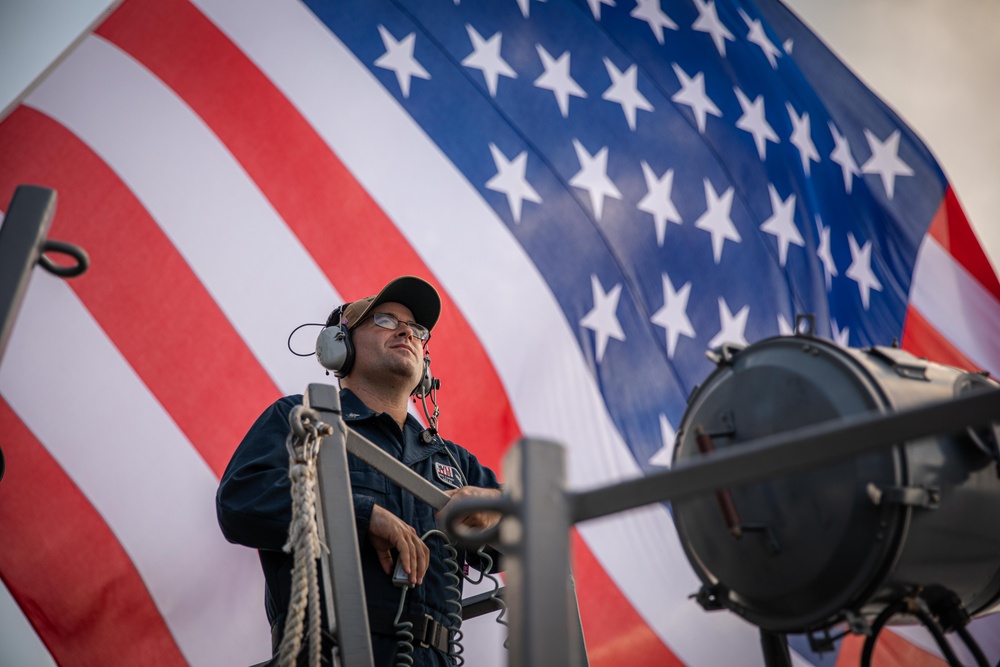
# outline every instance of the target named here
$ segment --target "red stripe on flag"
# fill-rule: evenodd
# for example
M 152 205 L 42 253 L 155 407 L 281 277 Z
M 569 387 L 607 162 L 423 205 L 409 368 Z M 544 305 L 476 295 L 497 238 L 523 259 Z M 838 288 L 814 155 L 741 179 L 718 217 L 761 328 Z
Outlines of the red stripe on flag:
M 870 663 L 875 667 L 947 667 L 947 662 L 925 651 L 889 630 L 884 630 L 880 634 Z M 834 667 L 857 667 L 860 663 L 865 637 L 849 634 L 841 643 L 839 653 Z
M 572 531 L 573 569 L 576 580 L 587 584 L 576 588 L 591 667 L 617 667 L 624 664 L 634 667 L 684 667 L 682 663 L 659 638 L 626 600 L 577 532 Z
M 172 244 L 128 188 L 109 167 L 71 132 L 44 114 L 21 105 L 0 126 L 0 145 L 4 145 L 6 159 L 0 159 L 0 200 L 8 202 L 16 186 L 27 181 L 56 189 L 59 202 L 49 237 L 75 243 L 90 253 L 91 269 L 81 277 L 66 281 L 219 478 L 244 432 L 264 407 L 281 394 Z M 220 389 L 225 386 L 226 400 L 220 400 Z
M 911 305 L 907 311 L 901 344 L 902 348 L 919 357 L 925 358 L 931 361 L 971 371 L 983 370 L 967 358 L 956 348 Z
M 488 356 L 463 316 L 404 237 L 309 124 L 273 84 L 223 33 L 193 6 L 180 0 L 127 0 L 96 32 L 133 56 L 183 98 L 233 154 L 345 298 L 356 299 L 369 295 L 396 275 L 411 274 L 428 278 L 441 292 L 444 310 L 432 344 L 435 373 L 445 378 L 446 388 L 440 396 L 442 430 L 448 438 L 468 444 L 485 464 L 497 469 L 504 450 L 520 433 L 508 399 Z
M 0 533 L 3 537 L 0 565 L 3 580 L 57 663 L 63 665 L 103 667 L 107 665 L 188 665 L 132 563 L 100 515 L 1 397 L 0 426 L 7 471 L 0 485 Z
M 992 266 L 969 223 L 953 189 L 949 185 L 941 205 L 931 223 L 929 234 L 996 298 L 1000 301 L 1000 283 Z

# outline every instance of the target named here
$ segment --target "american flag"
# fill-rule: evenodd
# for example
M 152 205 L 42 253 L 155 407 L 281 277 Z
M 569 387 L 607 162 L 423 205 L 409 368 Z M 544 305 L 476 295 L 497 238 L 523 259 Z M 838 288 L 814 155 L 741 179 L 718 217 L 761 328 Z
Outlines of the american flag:
M 593 487 L 667 466 L 687 395 L 712 369 L 703 352 L 724 342 L 746 343 L 789 331 L 797 313 L 813 313 L 818 333 L 850 347 L 900 342 L 917 355 L 973 369 L 1000 370 L 1000 286 L 939 166 L 919 138 L 778 1 L 310 0 L 126 0 L 0 123 L 0 202 L 8 202 L 18 183 L 56 188 L 60 201 L 50 237 L 79 244 L 92 255 L 91 271 L 69 282 L 36 271 L 0 370 L 0 427 L 8 470 L 0 485 L 0 576 L 59 665 L 246 665 L 269 656 L 262 578 L 253 551 L 225 543 L 215 523 L 213 492 L 244 430 L 273 399 L 328 379 L 314 361 L 293 356 L 284 345 L 290 330 L 405 273 L 426 276 L 441 290 L 446 310 L 430 344 L 435 375 L 442 378 L 440 430 L 497 470 L 508 445 L 523 434 L 551 438 L 568 446 L 571 487 Z M 576 527 L 573 564 L 591 665 L 761 664 L 757 630 L 727 613 L 706 613 L 687 597 L 698 588 L 665 506 L 654 506 Z M 930 637 L 905 629 L 886 637 L 891 665 L 939 665 Z M 505 664 L 493 628 L 471 623 L 469 666 Z M 795 664 L 847 664 L 859 654 L 856 637 L 841 642 L 838 656 L 819 658 L 795 637 Z M 1000 652 L 986 618 L 973 628 L 994 661 Z M 291 344 L 307 351 L 314 341 L 304 333 Z

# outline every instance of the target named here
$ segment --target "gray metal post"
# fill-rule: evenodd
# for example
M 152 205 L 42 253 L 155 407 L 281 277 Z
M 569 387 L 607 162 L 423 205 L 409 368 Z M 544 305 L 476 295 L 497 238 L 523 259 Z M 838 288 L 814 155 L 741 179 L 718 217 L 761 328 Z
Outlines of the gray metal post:
M 13 324 L 25 294 L 32 269 L 37 262 L 55 212 L 57 196 L 55 190 L 37 186 L 24 185 L 18 186 L 10 203 L 0 233 L 0 319 L 0 359 L 3 356 Z
M 335 387 L 321 384 L 310 384 L 304 397 L 304 406 L 317 412 L 322 421 L 333 426 L 334 433 L 323 438 L 319 453 L 317 470 L 319 497 L 317 509 L 320 537 L 331 551 L 321 560 L 328 627 L 328 631 L 337 639 L 339 663 L 343 667 L 373 667 L 373 658 L 353 504 L 339 394 Z
M 587 661 L 569 568 L 570 507 L 565 490 L 565 450 L 557 443 L 523 438 L 506 456 L 504 466 L 507 493 L 519 511 L 506 517 L 500 527 L 501 540 L 506 549 L 508 603 L 510 610 L 510 664 L 515 667 L 578 667 Z

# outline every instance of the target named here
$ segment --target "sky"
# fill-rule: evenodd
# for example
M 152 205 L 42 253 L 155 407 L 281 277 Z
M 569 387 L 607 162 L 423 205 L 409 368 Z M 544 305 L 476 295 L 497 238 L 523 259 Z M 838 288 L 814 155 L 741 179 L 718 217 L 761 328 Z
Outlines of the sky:
M 991 117 L 1000 104 L 1000 44 L 994 33 L 1000 22 L 1000 3 L 989 0 L 838 0 L 784 0 L 814 31 L 923 138 L 942 166 L 995 268 L 1000 265 L 1000 186 L 1000 126 Z M 0 118 L 29 89 L 33 82 L 117 3 L 106 0 L 0 0 L 0 111 Z M 0 584 L 0 641 L 6 662 L 27 667 L 47 667 L 54 664 L 4 587 Z

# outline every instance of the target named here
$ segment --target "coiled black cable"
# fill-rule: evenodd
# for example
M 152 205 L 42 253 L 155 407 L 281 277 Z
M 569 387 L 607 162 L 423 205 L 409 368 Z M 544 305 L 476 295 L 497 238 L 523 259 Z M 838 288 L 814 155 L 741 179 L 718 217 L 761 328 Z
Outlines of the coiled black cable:
M 445 533 L 439 530 L 431 530 L 421 538 L 425 540 L 432 535 L 440 536 L 444 541 L 444 547 L 447 553 L 445 560 L 446 570 L 444 575 L 447 580 L 445 590 L 450 594 L 445 603 L 449 611 L 445 614 L 451 622 L 448 627 L 450 632 L 448 654 L 456 667 L 460 667 L 466 662 L 462 655 L 464 648 L 462 641 L 464 636 L 461 630 L 462 618 L 461 590 L 462 578 L 458 561 L 458 552 L 454 544 Z
M 495 619 L 497 623 L 503 626 L 507 629 L 507 635 L 504 640 L 503 647 L 509 650 L 509 622 L 504 619 L 507 612 L 507 606 L 499 594 L 501 586 L 500 582 L 497 576 L 492 573 L 494 562 L 493 558 L 486 552 L 485 544 L 476 551 L 480 566 L 480 574 L 479 578 L 474 580 L 468 575 L 465 576 L 466 581 L 473 585 L 477 585 L 487 578 L 490 580 L 494 587 L 490 594 L 492 598 L 500 608 L 500 612 Z
M 447 580 L 445 590 L 450 594 L 445 603 L 448 609 L 446 616 L 451 622 L 448 627 L 449 639 L 447 654 L 456 667 L 460 667 L 464 664 L 461 626 L 462 620 L 461 587 L 462 579 L 458 562 L 458 552 L 455 545 L 444 532 L 435 529 L 426 532 L 420 539 L 425 542 L 432 536 L 440 536 L 444 541 L 444 548 L 447 554 L 444 560 L 446 567 L 444 575 Z M 399 605 L 394 622 L 397 640 L 396 667 L 411 667 L 414 663 L 413 654 L 415 637 L 412 632 L 413 623 L 401 620 L 406 595 L 409 585 L 402 587 Z
M 412 632 L 413 622 L 402 620 L 402 614 L 405 602 L 406 594 L 409 587 L 407 586 L 402 588 L 399 604 L 393 623 L 396 629 L 396 667 L 411 667 L 414 663 L 413 655 L 414 647 L 413 643 L 414 637 Z

